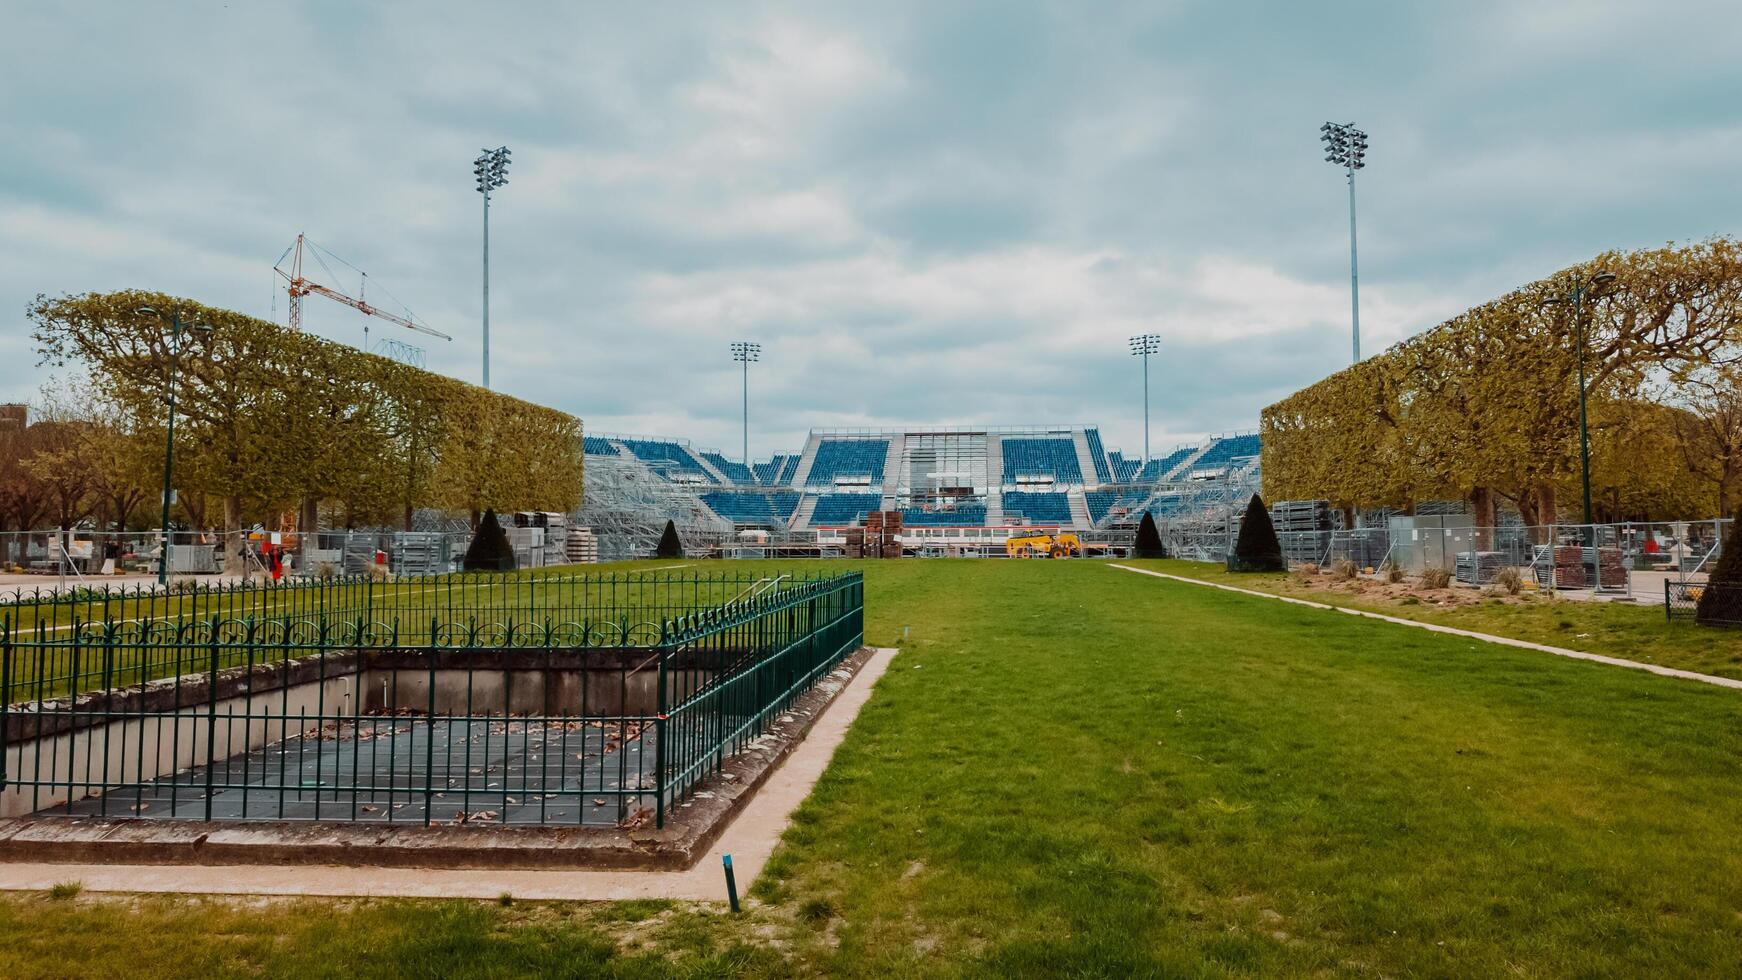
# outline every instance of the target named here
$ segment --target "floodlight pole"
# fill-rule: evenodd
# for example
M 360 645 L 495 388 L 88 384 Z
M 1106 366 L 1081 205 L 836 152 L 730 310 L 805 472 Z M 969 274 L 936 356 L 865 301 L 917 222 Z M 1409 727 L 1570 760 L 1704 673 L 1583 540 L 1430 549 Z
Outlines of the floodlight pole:
M 1351 298 L 1352 352 L 1353 362 L 1357 363 L 1361 360 L 1360 347 L 1358 275 L 1356 223 L 1355 171 L 1364 168 L 1364 156 L 1367 149 L 1367 135 L 1350 123 L 1341 124 L 1328 122 L 1321 126 L 1321 137 L 1326 147 L 1326 161 L 1345 168 L 1348 183 L 1351 262 Z
M 1351 307 L 1352 329 L 1352 363 L 1357 363 L 1361 360 L 1360 345 L 1358 275 L 1356 221 L 1356 198 L 1354 170 L 1351 166 L 1347 171 L 1349 195 L 1349 213 L 1351 260 Z
M 1145 334 L 1129 338 L 1131 354 L 1141 357 L 1143 372 L 1143 407 L 1144 441 L 1143 461 L 1146 466 L 1150 459 L 1150 421 L 1148 357 L 1159 350 L 1160 336 L 1153 334 Z
M 482 300 L 482 365 L 481 380 L 483 388 L 490 389 L 489 307 L 489 250 L 488 223 L 491 192 L 507 184 L 506 174 L 511 153 L 505 145 L 492 150 L 485 149 L 474 161 L 474 173 L 479 191 L 483 197 Z
M 743 464 L 748 468 L 750 464 L 748 453 L 748 367 L 750 362 L 759 360 L 760 347 L 758 343 L 740 341 L 732 343 L 731 348 L 734 360 L 743 363 L 743 437 L 742 456 Z

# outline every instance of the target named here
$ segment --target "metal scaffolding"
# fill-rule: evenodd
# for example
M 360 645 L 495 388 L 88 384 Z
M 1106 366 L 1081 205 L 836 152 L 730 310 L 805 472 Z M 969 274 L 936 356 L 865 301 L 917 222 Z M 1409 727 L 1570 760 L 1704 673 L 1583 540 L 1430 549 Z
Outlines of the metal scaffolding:
M 667 481 L 638 459 L 631 456 L 588 455 L 585 459 L 583 505 L 573 516 L 574 523 L 591 528 L 598 541 L 599 560 L 608 561 L 651 557 L 668 520 L 673 522 L 687 552 L 698 552 L 730 541 L 734 527 L 707 508 L 693 489 Z

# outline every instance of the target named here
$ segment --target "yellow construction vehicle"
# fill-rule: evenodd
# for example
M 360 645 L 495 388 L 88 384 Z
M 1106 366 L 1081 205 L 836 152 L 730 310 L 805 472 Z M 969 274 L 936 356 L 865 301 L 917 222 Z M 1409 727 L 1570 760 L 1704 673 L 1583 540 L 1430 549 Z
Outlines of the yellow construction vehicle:
M 1040 532 L 1010 537 L 1006 542 L 1007 556 L 1014 558 L 1026 558 L 1043 557 L 1050 558 L 1081 557 L 1082 545 L 1078 535 L 1068 532 L 1055 534 Z

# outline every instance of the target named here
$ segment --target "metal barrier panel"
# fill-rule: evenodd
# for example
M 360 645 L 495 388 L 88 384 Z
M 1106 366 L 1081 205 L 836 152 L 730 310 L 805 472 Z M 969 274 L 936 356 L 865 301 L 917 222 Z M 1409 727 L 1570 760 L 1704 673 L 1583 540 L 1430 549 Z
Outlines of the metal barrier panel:
M 1710 626 L 1742 627 L 1742 585 L 1727 583 L 1700 583 L 1665 581 L 1665 609 L 1668 620 L 1689 620 Z

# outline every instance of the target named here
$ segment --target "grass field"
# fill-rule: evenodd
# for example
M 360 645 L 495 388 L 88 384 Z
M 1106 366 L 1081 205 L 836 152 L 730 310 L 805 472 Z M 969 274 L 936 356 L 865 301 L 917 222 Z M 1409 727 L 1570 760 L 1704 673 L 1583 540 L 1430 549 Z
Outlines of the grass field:
M 1440 590 L 1440 595 L 1459 599 L 1456 605 L 1421 601 L 1419 596 L 1388 597 L 1377 593 L 1372 582 L 1342 584 L 1325 575 L 1231 573 L 1218 566 L 1194 561 L 1132 561 L 1132 565 L 1192 578 L 1359 609 L 1566 648 L 1732 678 L 1742 678 L 1742 630 L 1712 629 L 1685 619 L 1668 622 L 1662 603 L 1620 603 L 1569 600 L 1550 594 L 1524 597 L 1522 601 L 1485 597 L 1471 589 Z
M 0 899 L 0 976 L 235 974 L 462 976 L 560 975 L 1583 976 L 1735 975 L 1742 970 L 1742 698 L 1730 690 L 1450 637 L 1117 571 L 1097 562 L 937 561 L 821 565 L 867 571 L 867 641 L 903 647 L 759 882 L 748 913 L 650 903 L 587 906 L 421 902 L 268 902 L 26 895 Z

